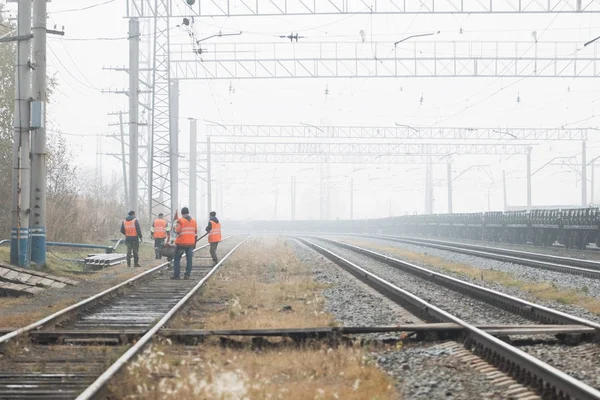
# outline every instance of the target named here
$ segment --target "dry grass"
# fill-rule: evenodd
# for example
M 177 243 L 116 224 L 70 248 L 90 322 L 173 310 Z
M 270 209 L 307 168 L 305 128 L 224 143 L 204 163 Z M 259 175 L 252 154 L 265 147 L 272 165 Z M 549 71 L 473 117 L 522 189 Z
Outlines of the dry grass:
M 23 327 L 41 319 L 70 305 L 77 301 L 65 299 L 57 302 L 44 308 L 39 308 L 35 311 L 22 312 L 16 313 L 8 313 L 0 312 L 0 328 L 9 328 L 14 329 Z M 0 310 L 5 309 L 9 310 L 13 307 L 25 304 L 29 300 L 26 298 L 3 298 L 1 302 Z
M 128 399 L 261 399 L 311 400 L 318 399 L 377 399 L 382 400 L 396 398 L 392 380 L 375 366 L 373 361 L 369 360 L 361 349 L 352 348 L 294 349 L 261 352 L 225 349 L 212 346 L 202 346 L 193 349 L 189 354 L 175 356 L 169 347 L 157 347 L 149 349 L 129 367 L 122 377 L 111 386 L 111 398 Z
M 398 398 L 392 381 L 361 348 L 347 347 L 330 348 L 313 343 L 304 347 L 279 345 L 271 349 L 256 351 L 249 346 L 239 349 L 223 348 L 215 337 L 196 347 L 183 347 L 167 344 L 155 345 L 138 358 L 111 387 L 110 399 L 223 399 L 280 399 L 293 400 L 336 399 L 394 399 Z M 333 317 L 323 311 L 324 301 L 320 293 L 325 286 L 313 281 L 311 266 L 300 262 L 292 249 L 288 247 L 284 239 L 262 238 L 252 240 L 227 262 L 206 288 L 189 306 L 206 311 L 209 304 L 221 303 L 213 313 L 197 315 L 193 310 L 178 318 L 170 327 L 217 329 L 321 327 L 333 325 Z M 291 306 L 293 311 L 281 312 L 283 306 Z
M 311 267 L 300 262 L 292 250 L 282 239 L 268 238 L 254 238 L 226 263 L 222 270 L 214 276 L 194 304 L 200 307 L 207 300 L 218 301 L 223 305 L 201 321 L 185 315 L 175 320 L 171 326 L 177 328 L 230 329 L 323 327 L 334 325 L 332 317 L 323 311 L 324 300 L 320 293 L 326 286 L 313 281 Z M 286 306 L 291 307 L 291 311 L 282 311 Z
M 587 310 L 596 315 L 600 315 L 600 299 L 587 296 L 587 288 L 583 287 L 581 290 L 561 289 L 552 282 L 538 282 L 534 283 L 520 280 L 512 274 L 500 271 L 479 268 L 471 265 L 448 262 L 441 258 L 432 256 L 424 253 L 417 253 L 404 250 L 389 246 L 379 246 L 369 242 L 350 240 L 345 242 L 358 246 L 366 247 L 393 255 L 397 256 L 401 259 L 425 265 L 435 266 L 444 270 L 464 275 L 479 280 L 493 282 L 504 286 L 517 288 L 526 292 L 538 299 L 556 301 L 563 304 L 570 304 L 579 306 Z

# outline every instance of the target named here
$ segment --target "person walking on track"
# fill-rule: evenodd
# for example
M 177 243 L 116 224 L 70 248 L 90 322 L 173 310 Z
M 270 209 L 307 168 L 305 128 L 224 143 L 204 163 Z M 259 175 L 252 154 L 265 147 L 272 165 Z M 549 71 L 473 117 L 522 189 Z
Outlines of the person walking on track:
M 161 250 L 164 244 L 166 238 L 170 232 L 170 226 L 168 222 L 164 217 L 164 213 L 159 213 L 158 218 L 154 220 L 151 229 L 151 236 L 154 240 L 155 258 L 160 259 L 162 258 L 161 254 Z
M 214 266 L 218 263 L 217 253 L 218 243 L 222 240 L 221 225 L 217 217 L 215 211 L 210 212 L 210 218 L 206 230 L 208 234 L 208 241 L 210 244 L 210 253 Z
M 121 233 L 125 235 L 126 239 L 127 253 L 127 263 L 128 267 L 131 267 L 131 259 L 133 254 L 134 264 L 135 267 L 142 267 L 139 263 L 139 245 L 142 238 L 142 231 L 139 222 L 135 216 L 135 211 L 130 211 L 121 226 Z
M 197 223 L 189 214 L 189 210 L 186 206 L 181 209 L 181 218 L 177 219 L 174 230 L 178 235 L 175 241 L 176 246 L 174 260 L 174 274 L 172 278 L 176 280 L 180 279 L 180 263 L 184 253 L 186 256 L 186 271 L 183 279 L 189 279 L 192 269 L 193 249 L 195 248 L 197 237 Z

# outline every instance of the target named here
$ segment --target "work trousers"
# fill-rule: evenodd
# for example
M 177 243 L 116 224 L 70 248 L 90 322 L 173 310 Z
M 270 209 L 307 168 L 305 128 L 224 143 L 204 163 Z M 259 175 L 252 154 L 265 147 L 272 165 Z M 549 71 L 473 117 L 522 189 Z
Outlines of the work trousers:
M 136 237 L 135 240 L 126 240 L 127 252 L 127 264 L 129 268 L 131 265 L 131 259 L 133 254 L 134 264 L 134 265 L 138 265 L 139 263 L 139 241 Z
M 174 277 L 179 279 L 180 273 L 180 265 L 181 259 L 184 253 L 186 256 L 186 270 L 185 274 L 188 276 L 191 275 L 192 268 L 193 252 L 194 246 L 183 246 L 177 245 L 176 248 L 174 258 Z
M 215 243 L 210 243 L 210 254 L 212 258 L 213 263 L 215 263 L 215 265 L 218 261 L 217 254 L 217 250 L 219 242 L 213 242 Z
M 156 259 L 160 259 L 162 258 L 161 253 L 162 248 L 165 241 L 165 238 L 154 238 L 154 242 L 155 256 Z

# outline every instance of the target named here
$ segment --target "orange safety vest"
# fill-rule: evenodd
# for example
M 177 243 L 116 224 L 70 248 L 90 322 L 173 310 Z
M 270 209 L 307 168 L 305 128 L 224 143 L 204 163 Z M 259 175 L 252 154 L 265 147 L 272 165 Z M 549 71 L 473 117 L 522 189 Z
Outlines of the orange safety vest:
M 221 231 L 221 224 L 219 223 L 215 223 L 215 222 L 211 220 L 210 222 L 211 226 L 211 229 L 208 235 L 208 242 L 211 243 L 215 243 L 220 242 L 222 238 Z
M 160 239 L 162 238 L 166 238 L 167 234 L 166 229 L 167 225 L 167 221 L 159 218 L 154 221 L 154 238 Z
M 138 235 L 136 227 L 136 223 L 137 219 L 133 219 L 128 221 L 129 220 L 124 220 L 123 225 L 124 223 L 125 235 L 127 237 L 137 237 Z
M 176 228 L 178 235 L 175 241 L 176 245 L 188 246 L 195 245 L 195 243 L 197 232 L 197 225 L 195 219 L 188 220 L 185 218 L 181 218 L 178 220 L 178 224 Z

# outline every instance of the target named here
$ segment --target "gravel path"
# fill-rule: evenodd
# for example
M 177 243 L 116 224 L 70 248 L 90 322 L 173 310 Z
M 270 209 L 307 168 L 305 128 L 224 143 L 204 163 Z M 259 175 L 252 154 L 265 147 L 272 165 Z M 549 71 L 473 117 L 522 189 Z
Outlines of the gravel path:
M 545 345 L 523 346 L 518 348 L 576 378 L 595 388 L 600 390 L 600 347 L 596 344 L 587 343 L 572 347 L 553 345 Z
M 391 247 L 421 254 L 425 253 L 431 256 L 440 258 L 448 262 L 475 266 L 482 269 L 506 272 L 518 280 L 531 283 L 550 282 L 560 289 L 581 291 L 582 295 L 593 297 L 600 299 L 600 280 L 573 275 L 488 259 L 437 249 L 403 243 L 377 238 L 338 237 L 338 240 L 346 242 L 351 241 L 359 241 L 363 243 L 373 243 L 373 246 L 380 246 Z M 488 281 L 479 280 L 457 273 L 451 272 L 430 264 L 410 261 L 415 264 L 475 284 L 511 295 L 567 313 L 594 321 L 600 322 L 600 316 L 595 315 L 579 306 L 561 303 L 557 301 L 539 299 L 527 292 L 517 288 L 503 285 Z M 373 249 L 393 257 L 398 257 L 398 255 L 378 249 Z
M 400 377 L 404 384 L 400 389 L 405 399 L 417 399 L 421 400 L 438 399 L 506 399 L 505 391 L 491 385 L 484 375 L 475 371 L 455 355 L 456 350 L 441 344 L 433 344 L 406 348 L 402 351 L 390 352 L 379 356 L 378 361 L 379 365 L 389 371 L 392 375 Z
M 460 243 L 472 244 L 489 247 L 502 248 L 513 250 L 525 251 L 558 256 L 600 261 L 600 250 L 594 245 L 588 245 L 588 250 L 568 249 L 557 246 L 549 247 L 545 247 L 526 244 L 515 244 L 500 242 L 494 242 L 482 240 L 469 240 L 465 239 L 441 237 L 427 236 L 422 236 L 406 235 L 406 237 L 422 238 Z
M 506 399 L 501 395 L 502 391 L 490 384 L 484 375 L 474 370 L 454 355 L 455 351 L 439 343 L 413 343 L 400 350 L 393 349 L 371 354 L 385 371 L 396 379 L 398 391 L 404 399 L 433 400 Z M 316 281 L 332 285 L 322 293 L 326 299 L 326 310 L 345 326 L 391 325 L 401 323 L 421 323 L 422 321 L 357 279 L 341 268 L 311 249 L 292 240 L 291 243 L 301 261 L 312 265 Z M 385 339 L 391 335 L 368 335 L 372 338 Z
M 352 262 L 412 293 L 472 324 L 531 324 L 532 321 L 477 300 L 450 290 L 442 286 L 427 281 L 347 249 L 321 240 L 314 240 L 326 248 L 331 250 Z
M 293 241 L 296 252 L 301 262 L 312 265 L 314 277 L 317 282 L 332 285 L 322 292 L 326 300 L 326 311 L 332 314 L 345 326 L 365 326 L 390 325 L 418 323 L 423 323 L 423 321 L 360 281 L 341 268 L 311 249 Z

